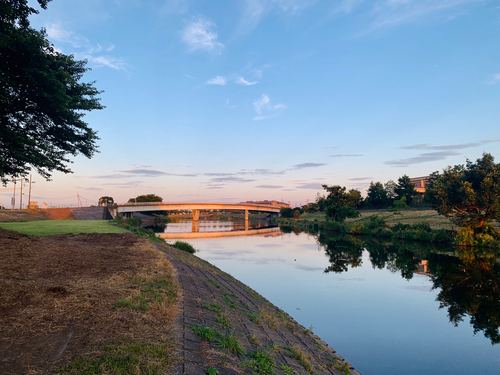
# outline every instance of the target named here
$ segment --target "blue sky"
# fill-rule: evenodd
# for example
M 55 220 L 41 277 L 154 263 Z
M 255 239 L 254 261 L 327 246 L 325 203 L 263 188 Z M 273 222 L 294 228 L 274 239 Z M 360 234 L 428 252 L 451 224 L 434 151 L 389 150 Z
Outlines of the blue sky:
M 416 177 L 479 157 L 489 151 L 500 161 L 500 1 L 475 0 L 392 0 L 374 1 L 352 0 L 245 0 L 217 1 L 187 0 L 137 1 L 53 0 L 47 9 L 31 19 L 36 28 L 46 27 L 50 40 L 59 51 L 87 60 L 92 70 L 85 75 L 83 81 L 95 81 L 106 109 L 88 114 L 85 120 L 98 132 L 100 151 L 93 159 L 75 157 L 72 175 L 54 174 L 52 183 L 36 176 L 31 199 L 56 205 L 75 204 L 77 191 L 89 205 L 105 194 L 122 203 L 137 194 L 156 193 L 168 201 L 193 201 L 199 193 L 201 201 L 235 201 L 280 198 L 293 204 L 313 200 L 323 184 L 339 184 L 365 192 L 370 181 L 396 180 L 403 174 Z M 0 202 L 9 205 L 12 186 L 3 189 Z

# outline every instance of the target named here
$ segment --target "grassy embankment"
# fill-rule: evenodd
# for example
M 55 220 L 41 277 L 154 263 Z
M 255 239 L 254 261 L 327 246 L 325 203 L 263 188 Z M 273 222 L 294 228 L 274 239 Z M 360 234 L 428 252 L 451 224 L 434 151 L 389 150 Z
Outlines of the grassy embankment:
M 3 367 L 6 373 L 31 373 L 90 374 L 113 373 L 129 374 L 136 373 L 167 373 L 176 360 L 172 325 L 177 309 L 177 287 L 174 281 L 174 269 L 150 242 L 128 233 L 124 229 L 105 221 L 43 220 L 38 216 L 39 221 L 0 223 L 0 227 L 38 237 L 32 237 L 0 229 L 0 276 L 0 334 L 6 341 L 0 341 L 0 357 L 4 358 Z M 10 212 L 14 220 L 35 218 L 36 216 Z M 71 234 L 92 233 L 66 236 L 51 236 L 55 234 Z
M 360 211 L 360 217 L 353 219 L 347 219 L 345 223 L 347 225 L 368 223 L 371 217 L 378 217 L 383 219 L 390 226 L 398 224 L 406 224 L 411 225 L 423 223 L 427 223 L 432 229 L 437 230 L 441 229 L 450 230 L 456 230 L 457 226 L 453 224 L 450 220 L 443 216 L 438 214 L 436 210 L 427 210 L 415 211 L 417 210 L 400 211 L 398 214 L 384 210 L 384 211 Z M 307 213 L 303 214 L 298 222 L 326 221 L 326 215 L 322 212 L 317 212 L 315 213 Z
M 97 220 L 37 220 L 39 221 L 19 222 L 0 222 L 0 228 L 15 231 L 24 234 L 34 236 L 44 236 L 62 234 L 102 233 L 124 233 L 127 231 L 119 227 L 110 225 L 107 221 Z

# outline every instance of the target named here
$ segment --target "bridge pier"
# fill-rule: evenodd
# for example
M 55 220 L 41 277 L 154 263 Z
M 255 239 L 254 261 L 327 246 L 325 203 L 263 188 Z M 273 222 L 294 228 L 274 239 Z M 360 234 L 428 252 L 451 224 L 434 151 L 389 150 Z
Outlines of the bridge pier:
M 193 221 L 199 221 L 200 214 L 200 210 L 198 209 L 193 209 L 192 211 Z
M 200 225 L 199 221 L 193 221 L 192 226 L 192 233 L 199 233 Z
M 249 217 L 249 211 L 247 210 L 245 210 L 245 221 L 248 221 Z

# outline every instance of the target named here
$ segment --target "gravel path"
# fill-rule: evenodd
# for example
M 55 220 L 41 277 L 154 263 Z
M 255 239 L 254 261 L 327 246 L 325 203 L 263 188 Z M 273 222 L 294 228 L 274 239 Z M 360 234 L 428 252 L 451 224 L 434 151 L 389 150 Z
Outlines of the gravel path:
M 271 374 L 359 374 L 355 369 L 323 341 L 309 330 L 300 325 L 286 313 L 273 305 L 255 291 L 221 270 L 196 256 L 167 246 L 156 245 L 158 249 L 164 253 L 177 271 L 177 280 L 182 294 L 177 329 L 180 350 L 178 354 L 181 359 L 173 370 L 171 375 L 200 375 L 214 372 L 223 375 L 250 374 L 266 373 Z

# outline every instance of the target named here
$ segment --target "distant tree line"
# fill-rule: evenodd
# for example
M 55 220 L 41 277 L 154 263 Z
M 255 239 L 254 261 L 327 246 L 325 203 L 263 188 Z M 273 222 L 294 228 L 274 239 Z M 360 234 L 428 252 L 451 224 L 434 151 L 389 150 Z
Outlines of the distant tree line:
M 349 218 L 354 218 L 359 216 L 359 209 L 368 209 L 373 208 L 378 209 L 387 208 L 393 206 L 397 209 L 406 208 L 412 203 L 413 199 L 416 194 L 415 186 L 407 175 L 404 175 L 398 179 L 398 184 L 391 180 L 384 184 L 380 182 L 371 182 L 368 190 L 366 199 L 363 199 L 360 191 L 355 189 L 346 190 L 348 188 L 338 185 L 322 185 L 327 194 L 325 195 L 318 194 L 314 202 L 302 207 L 288 208 L 282 208 L 280 212 L 281 217 L 299 219 L 301 215 L 305 212 L 311 213 L 320 211 L 325 213 L 330 220 L 342 222 Z
M 417 193 L 415 189 L 415 184 L 412 183 L 410 177 L 406 175 L 399 178 L 397 184 L 392 180 L 390 180 L 384 184 L 381 182 L 371 182 L 367 192 L 367 196 L 363 204 L 363 208 L 375 208 L 373 209 L 387 208 L 394 205 L 395 202 L 403 202 L 410 206 L 413 202 L 414 198 Z

